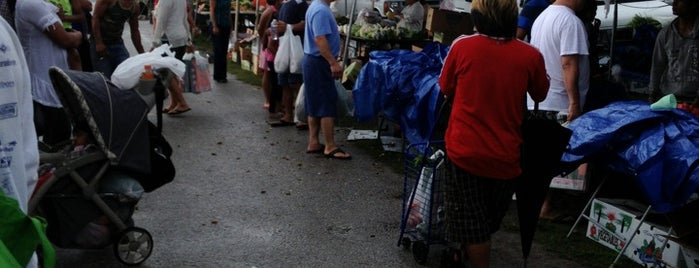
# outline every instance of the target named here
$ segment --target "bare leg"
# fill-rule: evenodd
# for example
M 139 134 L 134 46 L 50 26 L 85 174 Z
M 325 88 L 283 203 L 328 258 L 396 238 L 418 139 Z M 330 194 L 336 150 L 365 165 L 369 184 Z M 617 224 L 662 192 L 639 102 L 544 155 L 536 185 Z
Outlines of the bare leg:
M 319 134 L 321 119 L 314 117 L 309 116 L 307 117 L 309 128 L 309 138 L 307 147 L 307 151 L 313 150 L 319 148 L 320 148 Z
M 472 267 L 475 268 L 489 268 L 490 253 L 490 249 L 491 245 L 489 241 L 488 242 L 477 244 L 472 244 L 466 245 L 466 252 Z
M 286 122 L 293 122 L 294 100 L 294 95 L 292 87 L 287 85 L 283 87 L 282 97 L 283 115 L 282 120 Z
M 178 77 L 173 77 L 171 81 L 169 90 L 171 99 L 175 104 L 174 108 L 169 111 L 182 111 L 190 109 L 183 95 L 183 86 L 181 82 Z M 172 108 L 172 103 L 170 105 Z
M 269 72 L 265 70 L 264 72 L 263 70 L 262 80 L 261 80 L 263 92 L 265 98 L 265 102 L 263 106 L 263 108 L 268 109 L 270 102 L 271 87 L 269 79 Z
M 321 129 L 323 133 L 323 136 L 325 140 L 325 149 L 324 154 L 328 154 L 334 150 L 339 147 L 335 144 L 334 137 L 334 117 L 322 117 L 320 121 Z M 347 158 L 351 156 L 350 154 L 346 153 L 336 153 L 334 157 L 343 158 Z

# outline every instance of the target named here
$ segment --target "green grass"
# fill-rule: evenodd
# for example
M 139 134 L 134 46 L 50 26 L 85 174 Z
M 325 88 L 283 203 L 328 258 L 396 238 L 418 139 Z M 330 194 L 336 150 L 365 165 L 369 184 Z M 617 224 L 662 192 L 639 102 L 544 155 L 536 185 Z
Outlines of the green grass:
M 616 256 L 615 252 L 587 238 L 585 234 L 587 227 L 587 221 L 582 221 L 570 237 L 565 237 L 573 224 L 563 224 L 540 221 L 536 233 L 535 242 L 541 244 L 547 252 L 560 258 L 567 259 L 587 267 L 609 267 Z M 404 174 L 404 154 L 384 151 L 381 147 L 380 142 L 376 140 L 358 140 L 352 142 L 361 152 L 374 158 L 374 161 L 379 162 L 398 174 Z M 249 71 L 241 69 L 240 64 L 228 60 L 228 71 L 241 81 L 254 86 L 261 86 L 261 78 Z M 353 118 L 343 118 L 338 121 L 338 127 L 347 127 L 355 129 L 377 129 L 378 120 L 358 124 Z M 519 233 L 516 213 L 509 213 L 503 221 L 501 231 L 513 233 Z M 210 53 L 212 49 L 209 40 L 204 36 L 199 36 L 195 38 L 194 44 L 196 49 Z M 615 267 L 639 267 L 635 263 L 623 256 Z M 513 206 L 512 211 L 516 210 Z

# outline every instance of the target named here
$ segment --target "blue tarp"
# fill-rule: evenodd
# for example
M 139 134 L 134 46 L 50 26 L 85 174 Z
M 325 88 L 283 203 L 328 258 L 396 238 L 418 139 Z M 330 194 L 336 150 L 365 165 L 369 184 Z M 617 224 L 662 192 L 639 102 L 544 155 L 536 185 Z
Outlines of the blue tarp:
M 406 138 L 410 144 L 425 143 L 431 139 L 432 130 L 437 120 L 436 109 L 441 97 L 438 78 L 449 47 L 436 42 L 427 44 L 421 52 L 415 52 L 408 50 L 374 51 L 370 53 L 370 60 L 361 70 L 353 90 L 356 121 L 365 122 L 375 118 L 380 113 L 394 121 L 399 123 Z
M 634 176 L 638 187 L 656 211 L 663 213 L 671 211 L 685 204 L 691 195 L 699 190 L 699 119 L 691 114 L 677 109 L 651 110 L 649 103 L 638 101 L 614 102 L 603 108 L 588 112 L 572 122 L 569 126 L 573 131 L 569 149 L 562 157 L 562 162 L 579 163 L 591 160 L 608 164 L 615 171 Z

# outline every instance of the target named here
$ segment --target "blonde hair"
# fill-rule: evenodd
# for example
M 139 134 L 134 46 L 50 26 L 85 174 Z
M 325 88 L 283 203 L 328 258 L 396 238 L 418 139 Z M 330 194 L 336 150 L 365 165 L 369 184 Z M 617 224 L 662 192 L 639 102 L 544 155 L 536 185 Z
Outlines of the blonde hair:
M 472 15 L 475 27 L 481 33 L 496 37 L 511 38 L 515 36 L 518 15 L 519 11 L 516 0 L 473 0 L 471 8 Z

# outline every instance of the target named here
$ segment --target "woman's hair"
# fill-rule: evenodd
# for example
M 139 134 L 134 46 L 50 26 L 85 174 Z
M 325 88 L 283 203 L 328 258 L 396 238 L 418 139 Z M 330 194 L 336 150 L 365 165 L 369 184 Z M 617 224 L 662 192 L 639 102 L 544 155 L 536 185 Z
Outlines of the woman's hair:
M 266 0 L 267 6 L 272 6 L 276 5 L 277 0 Z
M 516 0 L 473 0 L 471 10 L 471 14 L 474 25 L 478 32 L 490 36 L 510 39 L 515 37 L 517 26 L 518 12 L 519 12 Z

